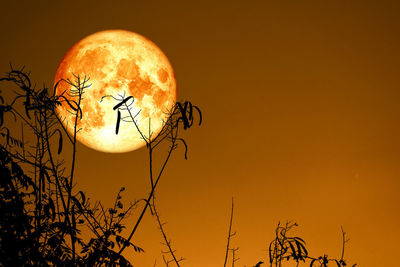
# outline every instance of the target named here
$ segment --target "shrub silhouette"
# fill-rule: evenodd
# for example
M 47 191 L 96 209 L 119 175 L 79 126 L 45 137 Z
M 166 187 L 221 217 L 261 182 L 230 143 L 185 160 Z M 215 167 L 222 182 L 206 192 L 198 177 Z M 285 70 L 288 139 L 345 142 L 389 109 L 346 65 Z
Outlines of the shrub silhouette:
M 288 222 L 282 227 L 279 222 L 275 232 L 275 239 L 270 243 L 268 251 L 269 251 L 269 261 L 271 266 L 282 266 L 282 261 L 295 261 L 298 266 L 300 262 L 306 263 L 308 261 L 310 267 L 327 267 L 329 263 L 333 263 L 338 267 L 347 266 L 344 256 L 345 245 L 348 241 L 346 238 L 346 234 L 342 227 L 342 237 L 343 237 L 341 258 L 339 259 L 330 258 L 326 255 L 315 257 L 310 256 L 306 247 L 306 243 L 303 239 L 299 237 L 289 236 L 288 234 L 290 230 L 298 225 L 295 223 Z M 353 267 L 357 265 L 354 263 Z
M 342 250 L 340 259 L 330 258 L 326 255 L 315 257 L 310 256 L 306 247 L 306 243 L 302 238 L 294 236 L 289 236 L 289 231 L 293 228 L 298 226 L 297 223 L 287 222 L 282 226 L 279 222 L 275 231 L 275 238 L 270 243 L 268 247 L 268 260 L 263 261 L 263 260 L 258 261 L 253 267 L 260 267 L 264 266 L 265 262 L 269 262 L 270 267 L 283 267 L 285 262 L 294 261 L 298 267 L 302 263 L 303 263 L 310 267 L 326 267 L 330 266 L 343 267 L 348 266 L 344 257 L 345 249 L 345 244 L 349 241 L 346 237 L 346 234 L 342 227 Z M 233 267 L 238 260 L 237 253 L 240 247 L 231 247 L 231 240 L 236 234 L 232 229 L 234 209 L 234 202 L 232 197 L 232 202 L 226 248 L 225 253 L 224 267 L 228 265 L 229 252 L 231 255 L 230 265 Z M 357 266 L 354 263 L 352 267 Z
M 74 171 L 76 163 L 76 137 L 79 131 L 78 122 L 83 118 L 80 103 L 83 95 L 90 87 L 89 78 L 75 75 L 73 79 L 60 80 L 56 85 L 51 96 L 48 88 L 37 89 L 31 82 L 29 74 L 22 69 L 17 70 L 12 67 L 5 77 L 0 78 L 0 82 L 16 89 L 15 94 L 8 101 L 0 94 L 0 122 L 2 142 L 0 146 L 0 266 L 133 266 L 122 254 L 127 247 L 139 254 L 145 250 L 132 242 L 132 237 L 137 230 L 148 207 L 157 217 L 158 223 L 174 261 L 179 265 L 179 260 L 175 256 L 156 210 L 154 198 L 155 190 L 172 153 L 177 147 L 179 143 L 184 145 L 187 159 L 187 146 L 185 140 L 178 136 L 178 131 L 183 125 L 184 131 L 193 125 L 194 117 L 193 110 L 197 110 L 201 122 L 201 111 L 189 102 L 176 103 L 167 114 L 167 118 L 160 133 L 155 136 L 149 131 L 148 135 L 140 131 L 136 119 L 130 112 L 130 108 L 132 96 L 124 97 L 114 97 L 118 102 L 114 108 L 118 113 L 116 124 L 117 135 L 122 113 L 129 113 L 124 119 L 133 123 L 141 134 L 149 152 L 151 189 L 147 199 L 130 203 L 125 209 L 121 200 L 124 187 L 118 192 L 113 208 L 106 209 L 99 201 L 92 204 L 85 193 L 75 188 Z M 63 104 L 74 117 L 73 133 L 69 135 L 61 122 L 62 118 L 56 117 L 55 108 Z M 140 202 L 144 202 L 140 215 L 129 235 L 125 238 L 122 232 L 125 227 L 124 220 L 129 216 L 133 209 L 139 207 Z M 156 173 L 153 162 L 154 154 L 162 142 L 169 144 L 164 162 Z M 68 169 L 63 153 L 64 138 L 72 149 L 71 164 Z M 21 123 L 22 139 L 15 138 L 10 132 L 12 122 Z M 71 89 L 58 95 L 54 94 L 59 83 L 67 83 Z M 87 241 L 82 238 L 81 232 L 84 227 L 88 227 L 94 236 Z M 172 261 L 164 257 L 166 264 Z

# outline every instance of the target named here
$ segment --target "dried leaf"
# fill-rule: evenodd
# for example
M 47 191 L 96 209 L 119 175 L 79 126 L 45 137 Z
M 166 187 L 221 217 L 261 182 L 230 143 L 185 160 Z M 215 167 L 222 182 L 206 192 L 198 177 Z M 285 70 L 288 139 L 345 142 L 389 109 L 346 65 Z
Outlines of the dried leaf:
M 116 134 L 118 134 L 120 125 L 121 115 L 121 113 L 118 109 L 118 114 L 116 126 Z
M 199 114 L 199 118 L 200 116 L 199 121 L 199 125 L 201 125 L 202 121 L 202 114 L 200 110 L 197 106 L 193 106 L 198 112 Z
M 130 96 L 126 98 L 125 99 L 115 106 L 114 105 L 113 110 L 115 110 L 122 106 L 122 105 L 132 98 L 134 97 Z
M 80 196 L 81 195 L 82 203 L 84 206 L 86 198 L 83 192 L 81 191 L 79 191 Z
M 177 138 L 177 140 L 179 140 L 184 144 L 185 148 L 185 159 L 187 159 L 187 153 L 188 147 L 186 143 L 183 138 Z
M 52 199 L 50 197 L 49 199 L 49 206 L 52 212 L 52 219 L 54 222 L 55 218 L 56 212 L 54 203 Z
M 63 144 L 63 140 L 61 131 L 58 129 L 57 128 L 54 132 L 54 133 L 57 132 L 59 133 L 59 138 L 58 149 L 57 153 L 60 154 L 62 150 Z

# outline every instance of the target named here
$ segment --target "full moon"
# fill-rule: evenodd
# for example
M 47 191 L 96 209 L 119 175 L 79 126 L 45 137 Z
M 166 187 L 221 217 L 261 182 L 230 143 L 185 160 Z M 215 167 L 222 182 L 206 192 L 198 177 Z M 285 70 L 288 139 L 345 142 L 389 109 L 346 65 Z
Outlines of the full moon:
M 148 137 L 150 132 L 154 138 L 161 129 L 167 117 L 167 112 L 175 105 L 177 91 L 174 72 L 165 54 L 150 40 L 136 33 L 123 30 L 108 30 L 95 33 L 86 37 L 78 42 L 66 53 L 58 67 L 54 80 L 54 84 L 63 79 L 56 88 L 56 95 L 62 94 L 68 99 L 77 101 L 76 97 L 68 95 L 72 86 L 65 80 L 75 81 L 78 74 L 82 81 L 85 76 L 89 78 L 90 87 L 85 90 L 81 101 L 82 119 L 78 120 L 77 129 L 80 129 L 76 138 L 85 145 L 98 151 L 116 153 L 132 151 L 146 145 L 140 133 L 132 121 L 129 122 L 127 118 L 121 120 L 118 134 L 116 134 L 117 110 L 113 110 L 114 106 L 118 104 L 118 100 L 130 96 L 134 97 L 129 102 L 132 114 L 141 132 Z M 65 100 L 56 111 L 64 126 L 71 135 L 74 131 L 75 116 L 70 112 L 71 108 Z M 121 111 L 122 117 L 130 115 L 126 112 Z M 112 97 L 101 98 L 108 95 Z

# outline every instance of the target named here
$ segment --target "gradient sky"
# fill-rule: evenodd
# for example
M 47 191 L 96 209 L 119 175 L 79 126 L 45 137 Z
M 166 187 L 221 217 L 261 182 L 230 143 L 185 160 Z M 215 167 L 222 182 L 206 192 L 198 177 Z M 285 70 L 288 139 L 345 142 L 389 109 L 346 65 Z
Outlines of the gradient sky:
M 360 266 L 395 266 L 400 234 L 400 117 L 399 62 L 400 2 L 394 1 L 263 1 L 65 1 L 4 1 L 1 6 L 0 72 L 7 72 L 9 61 L 31 70 L 33 80 L 51 85 L 57 67 L 62 57 L 73 44 L 89 34 L 106 29 L 124 29 L 140 33 L 155 42 L 166 54 L 175 70 L 178 87 L 178 100 L 190 100 L 203 110 L 204 124 L 185 135 L 189 147 L 188 160 L 184 160 L 183 150 L 177 150 L 170 162 L 157 190 L 158 209 L 178 255 L 185 257 L 184 266 L 223 266 L 231 198 L 236 199 L 233 228 L 237 233 L 231 244 L 239 249 L 237 266 L 252 266 L 260 260 L 267 261 L 267 246 L 274 236 L 274 229 L 279 221 L 294 220 L 300 225 L 295 233 L 304 238 L 312 255 L 328 254 L 333 257 L 341 257 L 341 225 L 350 239 L 346 249 L 347 258 Z M 102 200 L 105 205 L 110 205 L 120 187 L 125 186 L 124 201 L 143 198 L 149 190 L 146 149 L 123 154 L 106 154 L 78 145 L 77 184 L 94 200 Z M 148 213 L 133 241 L 147 252 L 133 257 L 138 266 L 161 266 L 161 235 L 153 218 Z

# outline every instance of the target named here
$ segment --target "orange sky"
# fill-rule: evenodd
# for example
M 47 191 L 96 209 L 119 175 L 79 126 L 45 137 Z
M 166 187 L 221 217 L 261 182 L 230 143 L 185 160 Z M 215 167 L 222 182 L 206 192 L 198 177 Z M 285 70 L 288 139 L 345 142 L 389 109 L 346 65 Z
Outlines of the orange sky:
M 349 261 L 360 266 L 396 266 L 400 218 L 398 210 L 400 201 L 400 126 L 399 53 L 400 5 L 398 1 L 269 1 L 258 1 L 122 1 L 66 1 L 62 4 L 55 1 L 18 1 L 14 3 L 2 3 L 1 15 L 0 72 L 8 71 L 8 61 L 31 69 L 33 80 L 50 85 L 61 58 L 72 45 L 87 35 L 101 30 L 119 28 L 137 32 L 151 39 L 165 52 L 176 72 L 179 100 L 190 100 L 203 110 L 204 124 L 185 135 L 189 148 L 189 159 L 185 162 L 182 149 L 175 153 L 159 185 L 157 194 L 158 208 L 178 255 L 186 258 L 182 266 L 223 266 L 229 218 L 231 196 L 235 197 L 235 214 L 233 228 L 237 233 L 231 244 L 238 248 L 239 266 L 252 266 L 260 260 L 267 261 L 266 247 L 272 239 L 277 221 L 295 220 L 300 226 L 295 232 L 307 241 L 310 254 L 340 257 L 341 241 L 340 226 L 344 227 L 350 239 L 346 251 Z M 124 200 L 143 198 L 149 190 L 145 149 L 124 154 L 106 154 L 78 145 L 77 182 L 93 200 L 100 199 L 108 206 L 121 186 L 125 186 Z M 153 266 L 155 258 L 161 267 L 161 235 L 153 218 L 148 213 L 133 242 L 147 250 L 144 255 L 134 255 L 137 266 Z

